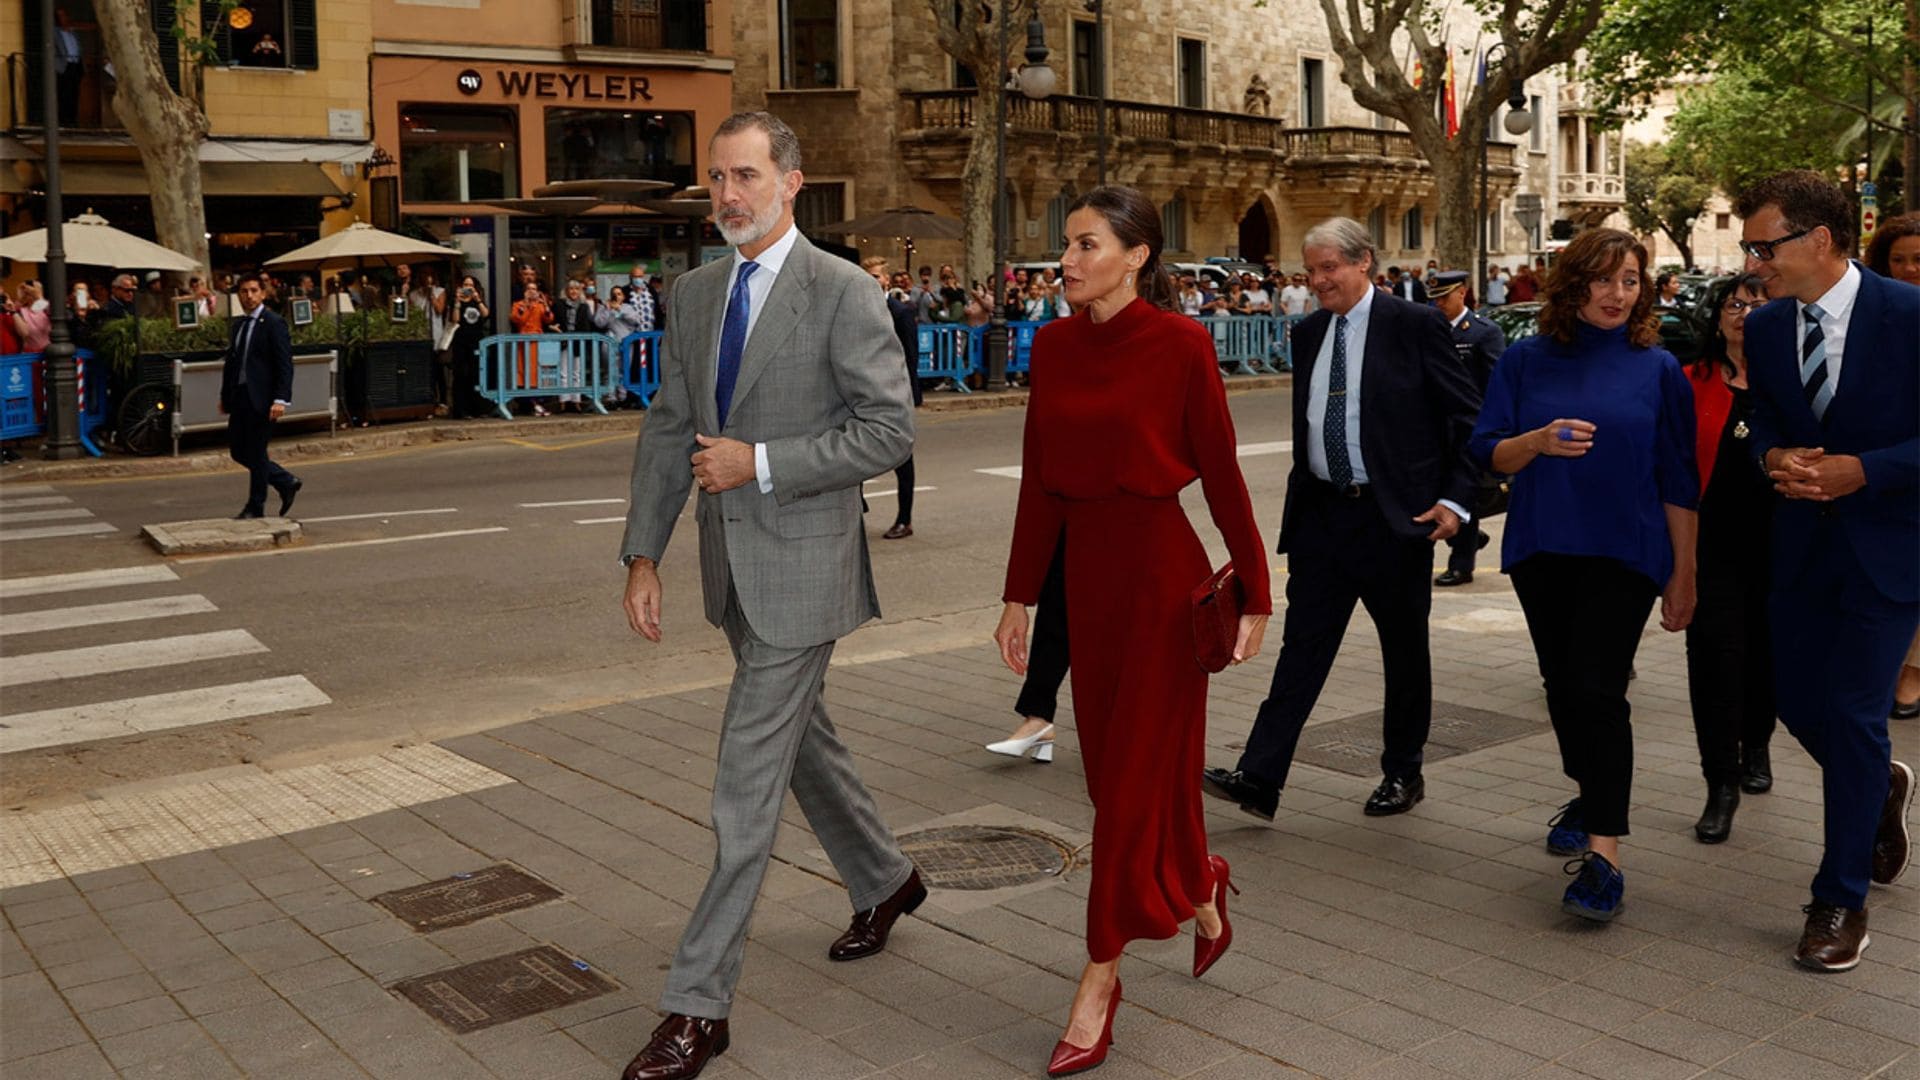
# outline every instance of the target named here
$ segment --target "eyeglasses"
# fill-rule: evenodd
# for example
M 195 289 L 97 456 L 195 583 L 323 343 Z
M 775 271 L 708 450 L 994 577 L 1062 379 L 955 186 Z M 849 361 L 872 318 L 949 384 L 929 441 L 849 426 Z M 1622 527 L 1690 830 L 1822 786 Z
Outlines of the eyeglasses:
M 1724 302 L 1722 310 L 1727 314 L 1738 315 L 1743 315 L 1751 311 L 1757 310 L 1767 304 L 1768 300 L 1754 300 L 1748 301 L 1735 298 L 1731 298 Z
M 1777 247 L 1806 236 L 1822 226 L 1815 226 L 1770 241 L 1739 241 L 1739 247 L 1747 256 L 1762 262 L 1769 262 L 1774 259 Z

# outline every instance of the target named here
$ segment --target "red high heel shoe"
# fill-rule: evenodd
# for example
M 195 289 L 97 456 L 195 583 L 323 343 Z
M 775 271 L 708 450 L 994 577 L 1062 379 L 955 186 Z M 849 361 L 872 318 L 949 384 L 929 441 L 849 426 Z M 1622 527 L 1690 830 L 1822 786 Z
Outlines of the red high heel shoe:
M 1229 863 L 1219 855 L 1210 855 L 1208 860 L 1216 878 L 1213 901 L 1220 919 L 1221 931 L 1217 938 L 1208 938 L 1202 935 L 1196 922 L 1193 976 L 1198 979 L 1226 952 L 1232 941 L 1232 929 L 1228 916 L 1226 894 L 1230 889 L 1235 896 L 1240 891 L 1231 884 Z
M 1061 1077 L 1088 1071 L 1104 1063 L 1108 1050 L 1113 1044 L 1112 1030 L 1115 1016 L 1121 1000 L 1122 990 L 1120 982 L 1116 980 L 1110 1000 L 1103 1032 L 1093 1046 L 1085 1048 L 1074 1046 L 1063 1039 L 1058 1042 L 1049 1061 L 1047 1071 L 1048 1077 Z

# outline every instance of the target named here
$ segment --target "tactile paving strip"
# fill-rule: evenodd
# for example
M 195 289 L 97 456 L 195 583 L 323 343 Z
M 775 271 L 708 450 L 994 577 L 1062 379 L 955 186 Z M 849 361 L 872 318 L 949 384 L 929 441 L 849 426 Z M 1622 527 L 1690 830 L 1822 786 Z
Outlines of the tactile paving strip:
M 620 988 L 587 964 L 547 945 L 511 954 L 482 960 L 454 968 L 406 979 L 390 988 L 457 1034 L 465 1034 L 600 996 Z
M 1029 883 L 1060 875 L 1071 861 L 1071 849 L 1064 843 L 1041 832 L 1004 827 L 976 826 L 953 826 L 925 830 L 900 837 L 900 848 L 917 864 L 923 880 L 930 886 L 962 890 L 991 890 Z

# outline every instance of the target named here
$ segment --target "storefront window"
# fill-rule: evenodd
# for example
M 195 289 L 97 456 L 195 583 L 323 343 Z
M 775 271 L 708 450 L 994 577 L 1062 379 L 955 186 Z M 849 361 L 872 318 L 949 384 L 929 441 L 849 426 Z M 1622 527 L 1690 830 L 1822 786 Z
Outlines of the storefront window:
M 402 198 L 408 202 L 462 202 L 519 196 L 515 123 L 509 110 L 421 106 L 401 107 L 401 154 Z
M 692 114 L 590 109 L 548 108 L 545 117 L 547 176 L 551 180 L 610 179 L 658 179 L 684 186 L 694 184 L 694 143 Z
M 840 86 L 837 0 L 781 0 L 782 32 L 782 66 L 784 87 L 790 89 L 834 88 Z

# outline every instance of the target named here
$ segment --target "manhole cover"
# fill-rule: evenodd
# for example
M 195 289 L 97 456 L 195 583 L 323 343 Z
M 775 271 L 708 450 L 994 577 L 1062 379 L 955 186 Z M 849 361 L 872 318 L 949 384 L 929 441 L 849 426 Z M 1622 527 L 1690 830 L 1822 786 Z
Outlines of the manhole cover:
M 1016 828 L 983 826 L 955 826 L 929 829 L 900 837 L 900 847 L 914 861 L 927 885 L 957 890 L 980 891 L 1022 885 L 1058 876 L 1068 865 L 1072 849 L 1044 833 Z
M 543 946 L 401 981 L 390 988 L 456 1033 L 464 1034 L 593 998 L 620 988 L 586 964 L 550 946 Z
M 561 897 L 559 890 L 515 867 L 504 864 L 376 896 L 372 900 L 419 931 L 431 931 L 465 925 L 498 914 L 536 905 Z
M 1382 748 L 1382 711 L 1378 710 L 1305 728 L 1294 758 L 1299 761 L 1354 776 L 1376 776 L 1379 772 Z M 1544 725 L 1504 714 L 1434 701 L 1432 723 L 1423 759 L 1431 763 L 1547 731 Z

